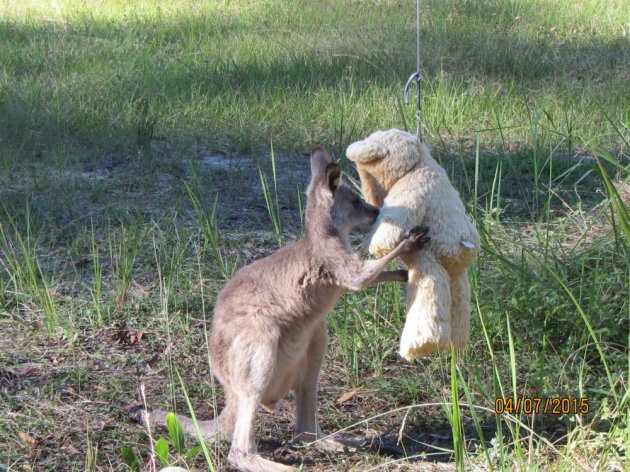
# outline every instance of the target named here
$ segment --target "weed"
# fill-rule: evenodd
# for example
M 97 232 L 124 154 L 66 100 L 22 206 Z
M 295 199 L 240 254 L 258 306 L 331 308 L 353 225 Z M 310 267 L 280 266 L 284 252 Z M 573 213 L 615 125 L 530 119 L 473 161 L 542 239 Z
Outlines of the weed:
M 134 269 L 139 253 L 141 245 L 144 240 L 146 232 L 144 227 L 138 223 L 130 228 L 125 225 L 120 226 L 118 232 L 110 227 L 108 242 L 109 257 L 116 283 L 116 306 L 118 310 L 121 310 L 127 299 L 128 290 L 133 280 Z
M 217 221 L 217 201 L 216 198 L 211 208 L 207 206 L 206 201 L 202 194 L 197 174 L 193 172 L 193 180 L 194 188 L 184 182 L 189 198 L 193 206 L 194 211 L 203 236 L 203 243 L 204 252 L 209 252 L 221 274 L 227 280 L 232 276 L 236 267 L 236 263 L 228 260 L 224 255 L 223 243 Z
M 52 333 L 58 328 L 58 305 L 53 295 L 52 279 L 43 269 L 36 248 L 35 241 L 30 222 L 29 204 L 26 204 L 26 225 L 25 234 L 21 233 L 11 215 L 8 215 L 9 227 L 13 230 L 11 235 L 2 223 L 0 223 L 0 262 L 13 287 L 12 292 L 16 306 L 27 307 L 41 311 L 46 328 Z
M 282 247 L 282 228 L 280 218 L 280 211 L 278 199 L 277 179 L 275 157 L 272 144 L 271 149 L 271 156 L 273 191 L 273 196 L 266 178 L 261 168 L 258 168 L 260 181 L 267 209 L 273 225 L 274 233 L 278 247 Z

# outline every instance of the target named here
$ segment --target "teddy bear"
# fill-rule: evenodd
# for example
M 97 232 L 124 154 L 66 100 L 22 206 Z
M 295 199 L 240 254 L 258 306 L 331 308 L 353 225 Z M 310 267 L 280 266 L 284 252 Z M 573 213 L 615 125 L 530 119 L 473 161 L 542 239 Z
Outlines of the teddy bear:
M 400 355 L 407 360 L 439 351 L 464 348 L 469 336 L 470 322 L 470 286 L 467 269 L 476 259 L 480 246 L 479 235 L 471 219 L 467 214 L 458 192 L 451 184 L 445 171 L 432 157 L 428 147 L 414 135 L 397 129 L 377 131 L 363 140 L 351 144 L 346 151 L 347 157 L 357 165 L 364 197 L 370 204 L 380 207 L 380 213 L 365 241 L 370 253 L 379 257 L 393 250 L 398 242 L 413 227 L 420 225 L 429 227 L 430 242 L 422 250 L 412 251 L 402 256 L 409 272 L 406 300 L 407 315 L 400 343 Z

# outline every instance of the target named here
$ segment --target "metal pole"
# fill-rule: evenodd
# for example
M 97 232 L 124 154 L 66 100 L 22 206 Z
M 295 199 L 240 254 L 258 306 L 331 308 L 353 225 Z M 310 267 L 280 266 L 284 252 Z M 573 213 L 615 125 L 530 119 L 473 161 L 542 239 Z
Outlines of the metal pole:
M 422 96 L 422 82 L 423 78 L 421 70 L 420 27 L 420 8 L 421 4 L 420 0 L 416 0 L 416 28 L 417 50 L 417 69 L 416 67 L 417 78 L 416 76 L 418 90 L 417 93 L 417 108 L 416 113 L 417 127 L 416 134 L 419 140 L 422 141 L 422 132 L 421 128 L 422 116 L 422 110 L 421 106 Z
M 423 74 L 421 70 L 420 56 L 420 0 L 416 0 L 416 32 L 417 60 L 416 64 L 417 68 L 415 73 L 411 74 L 404 87 L 404 101 L 407 106 L 409 103 L 409 94 L 412 83 L 415 81 L 418 89 L 417 92 L 417 99 L 416 118 L 417 124 L 416 135 L 422 143 L 422 90 Z

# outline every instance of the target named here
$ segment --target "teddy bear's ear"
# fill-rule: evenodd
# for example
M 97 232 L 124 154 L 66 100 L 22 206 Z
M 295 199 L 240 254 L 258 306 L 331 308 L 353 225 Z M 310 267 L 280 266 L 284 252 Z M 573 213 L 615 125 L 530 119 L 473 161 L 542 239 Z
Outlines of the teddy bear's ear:
M 333 163 L 329 163 L 325 169 L 325 183 L 328 189 L 334 194 L 338 187 L 340 183 L 341 179 L 341 169 L 339 165 Z
M 358 163 L 366 163 L 374 160 L 384 158 L 387 154 L 387 148 L 381 143 L 375 140 L 370 140 L 369 138 L 364 140 L 353 143 L 347 148 L 346 153 L 348 159 Z

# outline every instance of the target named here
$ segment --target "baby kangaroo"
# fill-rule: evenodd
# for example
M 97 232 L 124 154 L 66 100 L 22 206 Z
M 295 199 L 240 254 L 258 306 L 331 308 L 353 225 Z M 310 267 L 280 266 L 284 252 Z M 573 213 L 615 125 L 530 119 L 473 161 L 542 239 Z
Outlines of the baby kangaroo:
M 426 229 L 414 228 L 391 253 L 377 260 L 362 261 L 350 246 L 349 233 L 355 226 L 368 226 L 375 223 L 379 210 L 363 201 L 341 178 L 341 170 L 321 148 L 311 153 L 311 179 L 307 192 L 306 217 L 306 237 L 240 269 L 219 294 L 215 304 L 210 343 L 212 366 L 214 373 L 224 387 L 226 399 L 225 407 L 217 419 L 198 423 L 207 439 L 219 434 L 232 440 L 228 458 L 231 464 L 242 471 L 270 471 L 295 470 L 290 467 L 264 459 L 257 452 L 254 436 L 255 415 L 260 405 L 273 410 L 274 403 L 290 390 L 294 390 L 296 402 L 296 422 L 293 439 L 311 442 L 323 437 L 316 420 L 316 407 L 318 380 L 327 345 L 326 316 L 344 291 L 356 291 L 381 281 L 407 281 L 407 271 L 383 272 L 388 263 L 402 253 L 427 243 Z M 148 416 L 152 423 L 165 424 L 166 412 L 155 410 Z M 186 433 L 196 434 L 194 425 L 190 419 L 179 417 Z

